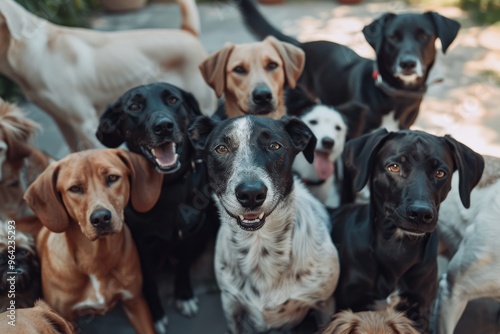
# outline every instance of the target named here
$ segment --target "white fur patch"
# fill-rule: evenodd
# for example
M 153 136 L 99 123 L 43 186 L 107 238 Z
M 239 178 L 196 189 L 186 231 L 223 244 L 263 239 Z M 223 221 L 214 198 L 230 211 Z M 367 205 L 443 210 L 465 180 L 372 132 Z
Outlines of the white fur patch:
M 392 132 L 396 132 L 400 130 L 399 123 L 399 122 L 395 117 L 395 111 L 392 111 L 387 114 L 383 116 L 382 121 L 380 128 L 384 128 L 388 130 L 386 131 Z

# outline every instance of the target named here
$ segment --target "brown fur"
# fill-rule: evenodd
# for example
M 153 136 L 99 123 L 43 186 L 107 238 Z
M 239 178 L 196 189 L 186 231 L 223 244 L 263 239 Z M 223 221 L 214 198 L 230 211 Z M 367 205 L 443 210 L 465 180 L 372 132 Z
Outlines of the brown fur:
M 52 309 L 47 304 L 41 300 L 36 302 L 35 307 L 16 310 L 16 318 L 15 327 L 8 324 L 8 312 L 1 314 L 2 321 L 0 323 L 0 332 L 5 333 L 14 333 L 47 334 L 71 334 L 76 333 L 73 325 Z
M 297 81 L 303 70 L 305 59 L 304 52 L 291 44 L 279 41 L 273 37 L 268 37 L 264 41 L 237 45 L 231 44 L 209 56 L 199 67 L 205 80 L 215 91 L 218 98 L 224 94 L 226 115 L 230 118 L 253 113 L 254 105 L 252 99 L 252 91 L 258 85 L 268 85 L 273 95 L 273 111 L 265 116 L 277 119 L 281 118 L 286 112 L 284 101 L 284 86 L 286 82 L 291 88 L 295 88 Z M 234 68 L 240 66 L 245 70 L 244 74 L 234 72 Z M 271 70 L 267 67 L 272 61 L 278 65 L 275 69 Z
M 322 332 L 322 334 L 418 334 L 418 331 L 413 327 L 412 322 L 402 313 L 397 312 L 391 309 L 386 309 L 388 310 L 361 312 L 355 313 L 349 310 L 338 313 L 333 317 L 332 321 Z
M 13 219 L 17 222 L 22 219 L 30 220 L 35 217 L 24 201 L 22 197 L 26 189 L 49 164 L 50 158 L 32 146 L 29 142 L 34 136 L 36 131 L 39 127 L 36 123 L 26 117 L 24 113 L 17 105 L 6 102 L 0 99 L 0 146 L 7 150 L 0 153 L 0 217 L 7 219 Z M 39 223 L 34 222 L 26 225 L 27 229 L 25 232 L 36 232 L 31 227 L 42 227 Z
M 149 310 L 141 294 L 142 278 L 138 254 L 128 228 L 124 223 L 124 210 L 129 200 L 136 211 L 145 212 L 151 209 L 159 198 L 163 176 L 155 171 L 151 164 L 141 156 L 130 152 L 116 149 L 112 150 L 94 149 L 71 154 L 48 167 L 28 189 L 24 198 L 45 226 L 39 234 L 37 240 L 42 266 L 42 283 L 43 293 L 47 303 L 68 320 L 72 321 L 78 316 L 86 313 L 89 309 L 99 314 L 104 314 L 114 306 L 118 300 L 122 300 L 129 319 L 135 329 L 140 333 L 154 333 L 153 324 Z M 107 209 L 113 214 L 107 230 L 103 231 L 94 227 L 90 222 L 90 216 L 94 210 Z

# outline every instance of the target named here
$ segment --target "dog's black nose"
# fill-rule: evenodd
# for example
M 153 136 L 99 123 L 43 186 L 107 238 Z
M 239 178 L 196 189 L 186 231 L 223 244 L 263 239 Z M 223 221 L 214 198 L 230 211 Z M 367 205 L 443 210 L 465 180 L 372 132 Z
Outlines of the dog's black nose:
M 155 122 L 152 127 L 153 132 L 157 135 L 167 135 L 172 133 L 174 127 L 174 123 L 171 121 L 167 119 L 160 119 Z
M 267 188 L 263 182 L 259 181 L 255 181 L 253 182 L 247 182 L 239 184 L 236 188 L 236 195 L 237 199 L 242 206 L 249 209 L 254 209 L 261 206 L 264 202 L 267 196 Z
M 333 138 L 327 137 L 323 137 L 321 141 L 322 147 L 326 149 L 332 149 L 334 146 L 335 142 Z
M 415 69 L 417 64 L 416 59 L 412 57 L 405 57 L 400 60 L 399 65 L 401 69 L 406 70 L 406 71 Z
M 264 86 L 260 86 L 255 88 L 252 93 L 252 98 L 254 103 L 258 105 L 264 106 L 268 104 L 272 99 L 272 93 L 268 87 Z
M 105 209 L 101 209 L 94 211 L 90 216 L 90 220 L 91 224 L 95 227 L 106 227 L 110 223 L 112 218 L 112 214 L 109 210 Z
M 408 207 L 407 214 L 408 219 L 415 222 L 420 222 L 428 224 L 432 222 L 434 217 L 434 213 L 432 207 L 428 205 L 424 204 L 415 204 Z

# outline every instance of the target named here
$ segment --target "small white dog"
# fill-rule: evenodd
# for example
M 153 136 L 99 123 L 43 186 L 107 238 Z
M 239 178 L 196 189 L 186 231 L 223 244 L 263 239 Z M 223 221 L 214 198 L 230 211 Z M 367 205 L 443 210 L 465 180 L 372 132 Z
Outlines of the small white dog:
M 436 329 L 433 333 L 442 334 L 452 334 L 468 302 L 480 298 L 500 298 L 500 162 L 500 158 L 489 157 L 485 156 L 485 167 L 481 180 L 471 193 L 471 205 L 469 209 L 464 208 L 460 201 L 458 189 L 458 177 L 453 177 L 452 189 L 447 198 L 441 205 L 439 213 L 439 230 L 441 234 L 441 238 L 452 257 L 446 272 L 441 278 L 436 306 Z
M 178 86 L 192 93 L 200 103 L 201 111 L 210 116 L 215 111 L 216 103 L 215 93 L 205 82 L 198 68 L 207 55 L 198 37 L 200 23 L 195 0 L 177 0 L 183 16 L 181 29 L 149 29 L 132 31 L 108 32 L 65 27 L 53 24 L 32 14 L 12 0 L 0 0 L 0 72 L 16 82 L 28 98 L 52 116 L 60 129 L 72 151 L 101 146 L 94 134 L 99 124 L 98 117 L 107 105 L 114 101 L 126 90 L 144 84 L 161 81 L 165 81 Z
M 324 105 L 317 105 L 301 117 L 317 138 L 313 164 L 308 163 L 303 155 L 298 155 L 295 159 L 293 166 L 294 172 L 299 175 L 303 182 L 315 197 L 328 206 L 334 208 L 340 205 L 340 197 L 338 184 L 335 175 L 342 172 L 341 164 L 339 159 L 343 151 L 348 128 L 343 117 L 338 111 L 331 107 Z

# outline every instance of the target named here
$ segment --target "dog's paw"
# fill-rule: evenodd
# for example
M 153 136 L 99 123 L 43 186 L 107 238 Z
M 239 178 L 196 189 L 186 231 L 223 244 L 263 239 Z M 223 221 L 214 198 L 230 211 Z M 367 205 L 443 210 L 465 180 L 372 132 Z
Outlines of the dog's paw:
M 193 317 L 197 315 L 199 307 L 198 304 L 198 299 L 197 297 L 193 297 L 192 299 L 185 300 L 181 300 L 179 299 L 175 300 L 175 305 L 181 314 L 187 317 Z
M 156 321 L 154 325 L 157 333 L 160 334 L 166 334 L 167 332 L 168 321 L 168 317 L 166 316 L 163 317 L 163 318 L 157 321 Z

